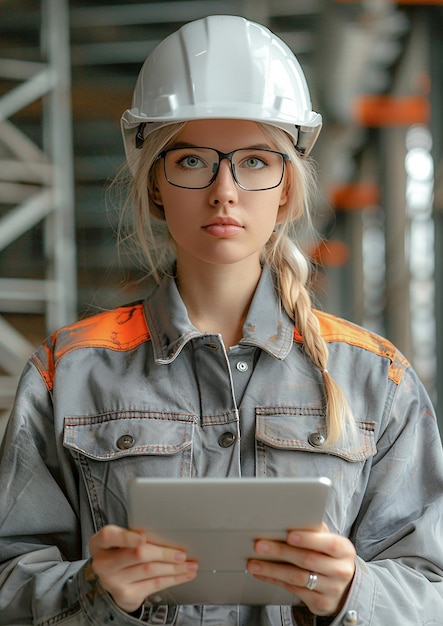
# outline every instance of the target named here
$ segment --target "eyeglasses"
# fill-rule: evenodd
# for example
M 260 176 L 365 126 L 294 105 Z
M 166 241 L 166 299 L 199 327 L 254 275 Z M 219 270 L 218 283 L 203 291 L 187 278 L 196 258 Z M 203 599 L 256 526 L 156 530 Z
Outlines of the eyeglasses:
M 203 189 L 210 186 L 215 180 L 218 174 L 221 161 L 225 159 L 229 161 L 232 174 L 235 181 L 241 189 L 251 191 L 268 190 L 279 186 L 283 179 L 285 162 L 290 160 L 288 155 L 271 149 L 253 148 L 238 149 L 228 153 L 224 153 L 212 148 L 202 147 L 179 147 L 165 150 L 159 154 L 158 159 L 164 159 L 164 171 L 167 181 L 174 186 L 189 189 Z

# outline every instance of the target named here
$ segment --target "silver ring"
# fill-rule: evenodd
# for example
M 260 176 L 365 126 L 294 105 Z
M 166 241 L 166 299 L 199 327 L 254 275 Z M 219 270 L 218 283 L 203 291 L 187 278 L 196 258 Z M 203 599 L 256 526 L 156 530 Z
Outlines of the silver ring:
M 312 572 L 309 574 L 309 578 L 308 581 L 306 585 L 306 588 L 311 591 L 315 589 L 318 581 L 318 575 Z

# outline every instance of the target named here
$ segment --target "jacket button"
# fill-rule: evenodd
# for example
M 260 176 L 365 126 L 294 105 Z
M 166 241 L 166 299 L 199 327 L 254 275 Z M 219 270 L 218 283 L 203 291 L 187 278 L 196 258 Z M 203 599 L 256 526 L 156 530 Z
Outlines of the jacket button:
M 239 361 L 236 365 L 236 369 L 240 372 L 244 372 L 248 371 L 249 367 L 247 363 L 243 361 Z
M 349 610 L 345 615 L 343 621 L 343 626 L 357 626 L 358 622 L 358 616 L 357 611 L 353 610 Z
M 219 437 L 218 442 L 221 447 L 226 448 L 230 447 L 234 443 L 236 439 L 236 435 L 234 433 L 230 432 L 225 432 L 227 433 L 224 433 Z
M 122 436 L 117 440 L 117 447 L 121 450 L 126 450 L 131 448 L 134 444 L 134 438 L 130 435 L 127 434 Z
M 325 440 L 325 438 L 321 433 L 315 432 L 317 433 L 312 433 L 308 436 L 308 440 L 311 445 L 315 447 L 318 447 L 324 444 Z

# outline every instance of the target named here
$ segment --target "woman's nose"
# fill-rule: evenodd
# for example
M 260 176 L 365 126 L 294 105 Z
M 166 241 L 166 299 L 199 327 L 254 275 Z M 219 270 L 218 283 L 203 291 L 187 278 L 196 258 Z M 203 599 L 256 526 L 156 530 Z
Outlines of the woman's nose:
M 216 205 L 227 203 L 234 204 L 238 201 L 238 187 L 235 181 L 231 170 L 230 163 L 227 159 L 223 159 L 220 164 L 216 178 L 209 188 L 209 200 L 211 204 Z

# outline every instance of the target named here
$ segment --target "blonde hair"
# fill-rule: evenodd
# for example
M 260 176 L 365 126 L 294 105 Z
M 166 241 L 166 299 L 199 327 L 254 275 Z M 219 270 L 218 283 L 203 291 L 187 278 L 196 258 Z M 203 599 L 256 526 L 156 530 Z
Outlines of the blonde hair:
M 346 445 L 354 440 L 356 428 L 344 393 L 327 370 L 329 351 L 320 331 L 319 322 L 313 310 L 309 288 L 311 273 L 310 261 L 293 235 L 300 232 L 302 223 L 311 231 L 310 203 L 317 186 L 314 169 L 310 160 L 301 158 L 289 136 L 279 128 L 266 124 L 259 124 L 278 149 L 289 155 L 290 161 L 286 163 L 285 181 L 289 190 L 284 221 L 277 226 L 262 252 L 262 258 L 277 278 L 277 282 L 281 299 L 286 312 L 294 321 L 302 337 L 305 352 L 322 375 L 326 413 L 326 439 L 323 447 L 331 447 L 340 443 Z M 171 145 L 186 123 L 185 122 L 161 127 L 148 136 L 140 152 L 133 183 L 125 208 L 133 210 L 132 231 L 124 237 L 135 243 L 144 262 L 144 266 L 156 282 L 172 271 L 175 258 L 173 245 L 164 219 L 163 208 L 156 200 L 156 175 L 158 154 Z

